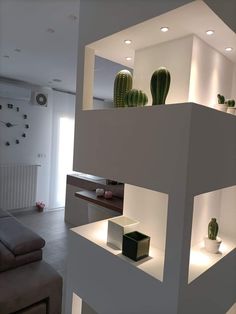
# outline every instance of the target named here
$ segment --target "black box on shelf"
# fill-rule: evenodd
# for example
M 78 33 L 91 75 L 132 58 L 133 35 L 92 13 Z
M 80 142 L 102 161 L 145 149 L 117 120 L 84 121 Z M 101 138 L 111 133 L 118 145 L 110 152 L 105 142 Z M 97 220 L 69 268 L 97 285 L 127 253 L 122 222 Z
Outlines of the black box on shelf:
M 137 231 L 135 231 L 123 235 L 122 252 L 122 254 L 131 259 L 135 261 L 138 261 L 146 257 L 148 257 L 149 253 L 150 241 L 150 237 Z

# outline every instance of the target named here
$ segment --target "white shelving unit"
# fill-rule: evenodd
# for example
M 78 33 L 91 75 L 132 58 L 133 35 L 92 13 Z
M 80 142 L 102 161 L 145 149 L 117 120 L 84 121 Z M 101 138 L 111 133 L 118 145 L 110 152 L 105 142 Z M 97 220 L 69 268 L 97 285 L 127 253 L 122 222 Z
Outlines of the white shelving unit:
M 142 188 L 156 194 L 157 206 L 166 228 L 157 228 L 156 233 L 151 237 L 158 246 L 158 238 L 164 239 L 156 252 L 151 250 L 149 259 L 135 263 L 122 256 L 120 250 L 116 250 L 106 245 L 107 220 L 72 229 L 70 233 L 67 279 L 66 313 L 71 313 L 73 293 L 77 295 L 93 309 L 94 313 L 105 314 L 135 313 L 202 314 L 216 313 L 221 314 L 226 313 L 236 301 L 236 238 L 234 230 L 236 213 L 233 195 L 236 182 L 236 117 L 216 110 L 192 103 L 174 105 L 139 108 L 126 108 L 81 112 L 79 123 L 80 129 L 79 136 L 80 150 L 77 167 L 80 171 L 112 179 Z M 222 254 L 214 255 L 205 252 L 197 242 L 198 238 L 203 238 L 207 229 L 208 219 L 215 209 L 210 208 L 221 199 L 216 213 L 219 217 L 220 235 L 223 239 Z M 140 208 L 136 211 L 129 209 L 130 202 L 126 201 L 129 196 L 125 193 L 125 200 L 124 214 L 134 219 L 141 215 Z M 204 198 L 204 207 L 202 202 L 195 203 L 197 198 L 211 192 L 215 203 Z M 156 218 L 155 211 L 143 208 L 154 222 Z M 216 190 L 220 191 L 220 195 L 216 196 Z M 232 200 L 229 205 L 225 199 Z M 105 135 L 107 140 L 103 141 Z

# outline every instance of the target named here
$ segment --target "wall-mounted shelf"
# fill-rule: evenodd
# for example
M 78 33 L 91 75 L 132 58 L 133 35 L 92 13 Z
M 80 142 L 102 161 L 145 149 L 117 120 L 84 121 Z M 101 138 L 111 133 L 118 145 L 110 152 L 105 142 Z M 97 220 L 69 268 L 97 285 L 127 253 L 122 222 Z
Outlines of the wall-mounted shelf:
M 75 196 L 79 198 L 89 202 L 112 210 L 118 212 L 122 214 L 123 212 L 123 199 L 114 196 L 110 199 L 106 199 L 103 197 L 97 197 L 96 193 L 94 191 L 90 191 L 84 190 L 85 191 L 77 192 L 76 191 Z

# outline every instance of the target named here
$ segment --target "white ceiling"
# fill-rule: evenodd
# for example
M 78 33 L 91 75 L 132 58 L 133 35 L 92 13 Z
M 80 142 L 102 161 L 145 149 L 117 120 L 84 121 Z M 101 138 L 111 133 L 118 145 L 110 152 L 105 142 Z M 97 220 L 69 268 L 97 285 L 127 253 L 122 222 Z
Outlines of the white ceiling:
M 49 86 L 60 89 L 75 92 L 76 88 L 77 46 L 78 38 L 78 20 L 72 16 L 78 17 L 79 11 L 79 0 L 0 0 L 0 76 L 26 81 L 30 83 L 45 86 Z M 50 28 L 56 31 L 52 34 L 46 30 Z M 63 82 L 53 82 L 53 79 L 59 79 Z M 21 49 L 20 53 L 14 50 Z M 9 58 L 4 57 L 6 54 Z
M 234 62 L 236 62 L 236 34 L 202 1 L 198 0 L 171 11 L 122 31 L 91 44 L 89 46 L 95 50 L 97 55 L 121 64 L 132 67 L 135 54 L 135 50 L 137 50 L 160 43 L 193 34 L 197 35 L 199 37 L 228 58 Z M 169 26 L 169 31 L 165 33 L 160 32 L 160 28 L 164 26 Z M 215 34 L 211 36 L 206 36 L 206 30 L 215 30 Z M 130 45 L 124 44 L 124 40 L 131 39 L 133 43 Z M 228 52 L 224 51 L 226 47 L 233 47 L 233 52 Z M 132 57 L 132 61 L 125 61 L 128 56 Z

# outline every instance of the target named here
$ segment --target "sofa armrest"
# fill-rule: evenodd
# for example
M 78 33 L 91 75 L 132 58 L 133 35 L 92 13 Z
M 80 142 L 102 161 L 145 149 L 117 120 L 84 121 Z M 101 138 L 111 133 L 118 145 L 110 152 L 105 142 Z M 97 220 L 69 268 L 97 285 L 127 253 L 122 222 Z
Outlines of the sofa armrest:
M 39 236 L 35 233 L 12 217 L 7 217 L 0 220 L 0 241 L 15 255 L 21 255 L 29 253 L 33 251 L 40 250 L 45 245 L 45 241 Z

